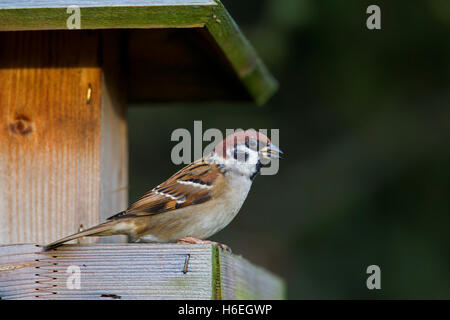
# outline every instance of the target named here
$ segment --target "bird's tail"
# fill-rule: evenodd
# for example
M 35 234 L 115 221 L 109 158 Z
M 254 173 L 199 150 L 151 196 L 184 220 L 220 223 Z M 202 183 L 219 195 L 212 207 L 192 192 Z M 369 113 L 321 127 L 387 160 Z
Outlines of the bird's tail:
M 53 242 L 43 247 L 45 251 L 53 249 L 59 246 L 68 241 L 76 239 L 87 236 L 106 236 L 115 234 L 111 228 L 116 224 L 114 221 L 108 221 L 98 225 L 85 230 L 63 238 Z

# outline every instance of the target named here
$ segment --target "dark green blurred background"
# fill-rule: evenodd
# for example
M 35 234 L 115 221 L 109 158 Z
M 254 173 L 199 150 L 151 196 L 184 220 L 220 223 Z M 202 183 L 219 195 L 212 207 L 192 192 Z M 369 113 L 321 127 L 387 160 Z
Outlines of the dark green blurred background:
M 130 160 L 130 203 L 181 168 L 170 163 L 170 151 L 176 143 L 169 140 L 175 128 L 186 128 L 193 132 L 193 120 L 203 120 L 203 128 L 280 128 L 280 148 L 287 154 L 277 175 L 258 177 L 240 213 L 232 223 L 212 239 L 230 245 L 235 252 L 285 278 L 289 299 L 322 298 L 450 298 L 450 52 L 450 0 L 407 1 L 225 0 L 223 2 L 280 83 L 279 92 L 262 108 L 242 104 L 158 105 L 147 108 L 129 108 Z M 382 30 L 371 31 L 366 28 L 366 7 L 371 4 L 380 5 L 382 15 Z M 373 263 L 381 267 L 381 290 L 368 291 L 366 268 Z

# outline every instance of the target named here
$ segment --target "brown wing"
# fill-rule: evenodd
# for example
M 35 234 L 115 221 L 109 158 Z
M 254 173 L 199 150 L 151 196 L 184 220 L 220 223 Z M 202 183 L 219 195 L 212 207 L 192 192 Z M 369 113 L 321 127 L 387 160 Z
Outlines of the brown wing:
M 157 214 L 192 205 L 200 204 L 218 196 L 223 187 L 224 179 L 219 167 L 216 165 L 206 163 L 202 158 L 184 168 L 175 174 L 167 180 L 150 191 L 134 203 L 125 211 L 109 218 L 108 220 L 118 219 L 136 216 L 141 216 Z

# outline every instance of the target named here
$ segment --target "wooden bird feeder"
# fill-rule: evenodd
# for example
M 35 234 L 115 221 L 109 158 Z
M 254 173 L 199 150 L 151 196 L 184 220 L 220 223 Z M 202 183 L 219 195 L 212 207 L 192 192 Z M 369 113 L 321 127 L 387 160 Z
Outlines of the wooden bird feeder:
M 234 101 L 250 101 L 262 105 L 276 90 L 277 84 L 219 0 L 78 0 L 40 1 L 1 1 L 0 6 L 0 298 L 88 298 L 92 299 L 129 298 L 283 298 L 283 284 L 278 278 L 238 257 L 205 245 L 153 244 L 103 244 L 67 245 L 50 252 L 42 252 L 38 244 L 48 243 L 63 236 L 76 232 L 80 226 L 90 227 L 127 207 L 128 164 L 126 108 L 128 103 L 225 100 Z M 67 269 L 71 265 L 79 266 L 81 271 L 81 289 L 66 288 Z

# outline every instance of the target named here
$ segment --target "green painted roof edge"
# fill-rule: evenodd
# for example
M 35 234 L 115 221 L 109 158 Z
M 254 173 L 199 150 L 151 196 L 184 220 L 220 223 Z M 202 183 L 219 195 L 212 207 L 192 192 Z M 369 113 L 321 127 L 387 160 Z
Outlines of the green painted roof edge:
M 191 5 L 125 6 L 107 6 L 103 7 L 85 6 L 80 6 L 81 12 L 81 29 L 167 28 L 183 28 L 206 27 L 225 55 L 256 104 L 262 105 L 274 94 L 278 87 L 278 83 L 270 73 L 251 45 L 228 12 L 219 0 L 213 0 L 216 2 L 202 5 Z M 48 8 L 16 8 L 0 9 L 0 31 L 47 30 L 56 30 L 67 29 L 66 22 L 69 15 L 66 7 L 52 7 Z M 187 6 L 191 10 L 186 10 Z
M 278 88 L 278 83 L 268 70 L 252 46 L 240 30 L 238 26 L 219 0 L 216 0 L 217 6 L 213 8 L 212 17 L 207 21 L 206 26 L 210 33 L 216 41 L 234 67 L 235 71 L 257 104 L 262 105 L 275 93 Z

